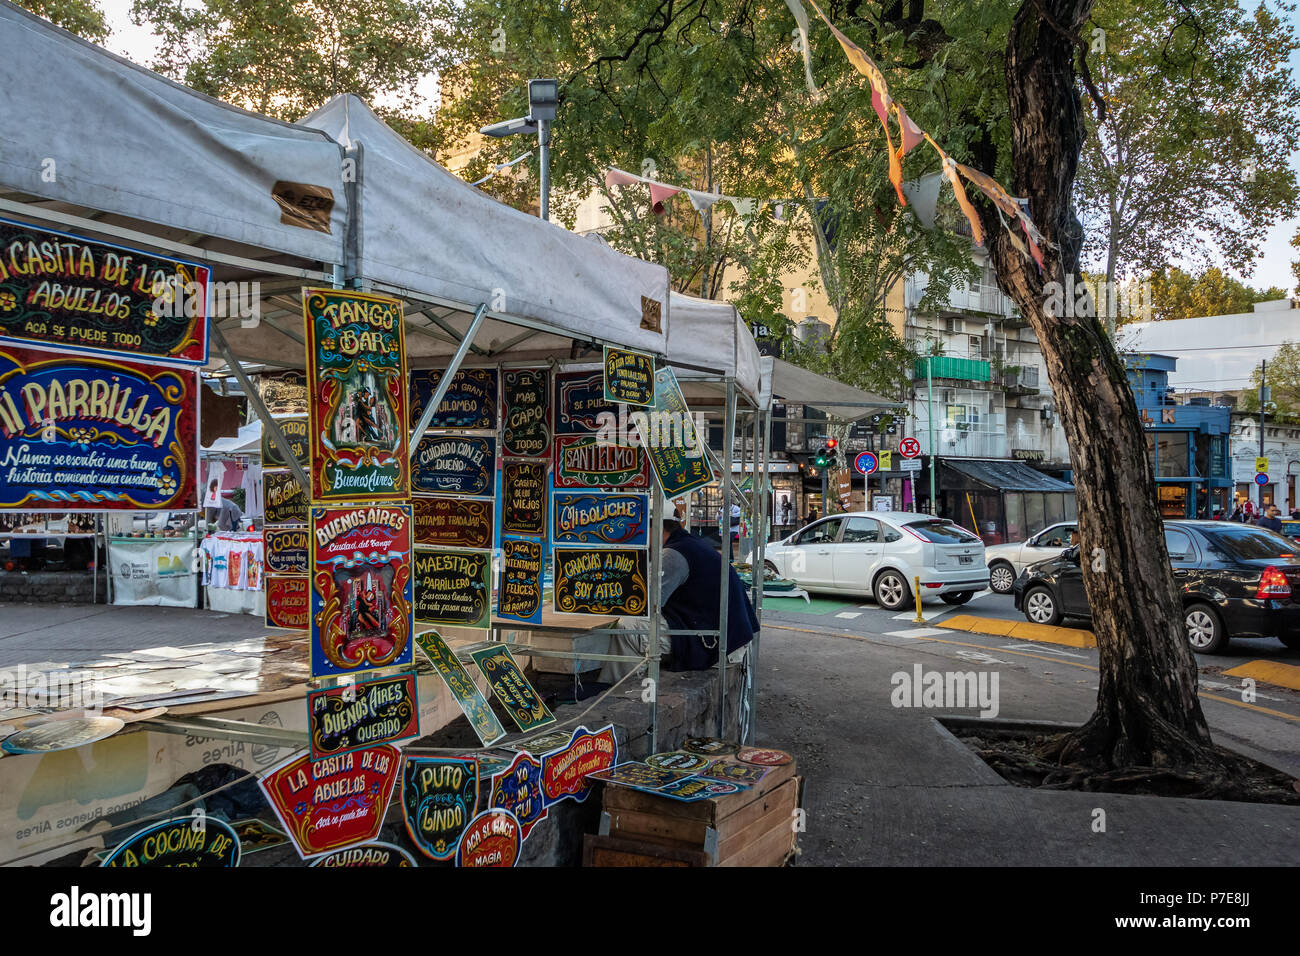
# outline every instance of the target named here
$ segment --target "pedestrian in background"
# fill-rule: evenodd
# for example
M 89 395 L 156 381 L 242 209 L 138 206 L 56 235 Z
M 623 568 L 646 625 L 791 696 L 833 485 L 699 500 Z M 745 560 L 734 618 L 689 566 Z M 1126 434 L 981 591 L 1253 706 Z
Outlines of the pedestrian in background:
M 1280 516 L 1280 509 L 1275 505 L 1269 505 L 1265 516 L 1260 518 L 1258 522 L 1258 526 L 1281 533 L 1283 528 Z

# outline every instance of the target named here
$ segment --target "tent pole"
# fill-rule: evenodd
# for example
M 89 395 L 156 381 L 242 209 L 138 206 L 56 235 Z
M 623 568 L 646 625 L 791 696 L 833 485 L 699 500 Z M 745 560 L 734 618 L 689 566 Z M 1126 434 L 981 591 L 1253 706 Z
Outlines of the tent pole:
M 763 518 L 761 535 L 755 551 L 755 561 L 752 573 L 762 574 L 765 563 L 768 517 L 771 494 L 770 462 L 771 426 L 771 407 L 764 411 L 764 423 L 762 473 L 763 500 L 761 505 Z M 751 646 L 749 666 L 753 677 L 752 690 L 749 743 L 752 744 L 756 738 L 757 705 L 757 683 L 760 649 L 762 618 L 762 605 L 764 593 L 763 578 L 759 577 L 760 584 L 757 594 L 756 612 L 760 625 L 759 632 L 755 633 Z
M 734 434 L 736 422 L 736 393 L 734 379 L 727 376 L 724 434 L 724 446 L 720 485 L 721 497 L 720 546 L 720 596 L 718 637 L 719 707 L 717 737 L 726 740 L 726 693 L 729 596 L 732 553 L 732 543 L 730 531 L 730 510 L 732 485 L 730 468 L 734 455 Z
M 447 368 L 443 373 L 438 386 L 428 405 L 424 410 L 411 435 L 408 445 L 408 461 L 414 458 L 419 438 L 429 426 L 436 411 L 443 399 L 465 355 L 471 347 L 474 338 L 481 325 L 488 305 L 484 303 L 479 305 L 472 320 Z
M 649 633 L 646 648 L 647 677 L 649 681 L 649 748 L 646 755 L 658 753 L 658 709 L 657 702 L 660 674 L 660 614 L 662 574 L 663 524 L 666 499 L 661 495 L 650 495 L 651 517 L 649 592 Z
M 265 430 L 284 459 L 295 479 L 299 483 L 308 499 L 311 497 L 311 483 L 305 471 L 294 455 L 291 446 L 279 426 L 266 407 L 258 391 L 252 384 L 227 342 L 218 324 L 214 322 L 211 326 L 211 333 L 230 369 L 234 372 L 255 412 L 262 423 Z

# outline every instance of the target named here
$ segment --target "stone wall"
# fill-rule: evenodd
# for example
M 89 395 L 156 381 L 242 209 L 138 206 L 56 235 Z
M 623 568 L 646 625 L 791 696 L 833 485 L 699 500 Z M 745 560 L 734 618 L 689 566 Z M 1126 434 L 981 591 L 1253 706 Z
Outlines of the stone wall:
M 32 572 L 10 571 L 0 571 L 0 603 L 41 604 L 59 604 L 63 605 L 95 603 L 95 581 L 91 571 L 70 572 L 36 571 Z M 98 584 L 98 603 L 106 603 L 106 583 L 101 575 Z

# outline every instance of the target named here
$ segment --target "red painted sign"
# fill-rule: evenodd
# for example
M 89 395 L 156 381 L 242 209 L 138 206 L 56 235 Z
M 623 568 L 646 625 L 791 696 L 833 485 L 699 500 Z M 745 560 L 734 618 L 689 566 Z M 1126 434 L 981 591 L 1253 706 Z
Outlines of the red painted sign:
M 591 789 L 585 778 L 588 774 L 609 769 L 617 764 L 617 742 L 612 724 L 594 735 L 583 726 L 576 729 L 568 745 L 562 749 L 545 755 L 542 759 L 542 790 L 548 805 L 571 796 L 580 802 L 586 799 Z
M 456 856 L 457 867 L 513 867 L 517 862 L 522 842 L 520 823 L 513 813 L 499 808 L 494 808 L 481 813 L 472 820 L 461 839 Z
M 265 579 L 266 589 L 266 626 L 306 630 L 309 626 L 309 600 L 310 596 L 309 579 L 306 575 L 292 576 L 267 575 Z
M 306 859 L 356 844 L 373 841 L 379 833 L 401 768 L 400 753 L 392 746 L 381 746 L 330 757 L 313 762 L 307 754 L 292 758 L 269 771 L 259 782 L 259 786 L 302 857 Z

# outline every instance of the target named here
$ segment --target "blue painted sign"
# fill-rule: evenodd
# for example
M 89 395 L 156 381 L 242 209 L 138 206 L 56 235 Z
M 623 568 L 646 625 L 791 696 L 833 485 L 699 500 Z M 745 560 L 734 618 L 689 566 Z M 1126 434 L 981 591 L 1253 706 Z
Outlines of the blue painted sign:
M 457 371 L 428 427 L 435 428 L 491 429 L 497 428 L 498 408 L 498 374 L 496 368 L 468 368 Z M 412 428 L 417 423 L 436 390 L 443 374 L 443 370 L 418 370 L 411 373 L 410 418 Z
M 503 537 L 501 542 L 502 548 L 502 557 L 498 582 L 498 600 L 497 613 L 499 617 L 531 623 L 540 623 L 541 619 L 543 592 L 542 580 L 543 570 L 543 545 L 539 539 Z
M 553 495 L 554 506 L 553 539 L 555 544 L 562 544 L 646 546 L 648 539 L 648 496 L 641 494 L 564 492 L 557 490 Z
M 225 868 L 238 866 L 240 858 L 240 839 L 230 825 L 217 818 L 203 815 L 201 811 L 197 815 L 174 818 L 137 831 L 116 847 L 103 861 L 102 866 L 107 868 L 126 867 L 210 867 Z
M 1256 484 L 1262 486 L 1268 484 L 1270 480 L 1268 475 L 1265 473 L 1257 473 L 1254 480 Z
M 878 468 L 878 461 L 876 455 L 871 452 L 862 452 L 855 458 L 854 465 L 855 469 L 860 473 L 864 475 L 868 475 L 875 472 Z
M 521 829 L 521 840 L 526 839 L 534 826 L 548 815 L 548 811 L 541 785 L 541 763 L 527 752 L 518 752 L 508 769 L 492 778 L 490 807 L 508 810 L 517 818 Z
M 424 435 L 418 442 L 413 463 L 412 485 L 414 491 L 443 494 L 489 496 L 495 496 L 496 466 L 495 455 L 496 439 L 492 437 L 461 435 Z
M 605 399 L 604 370 L 598 370 L 593 372 L 575 372 L 556 375 L 556 395 L 555 430 L 557 434 L 585 434 L 595 432 L 601 427 L 600 414 L 604 411 L 617 418 L 618 406 Z

